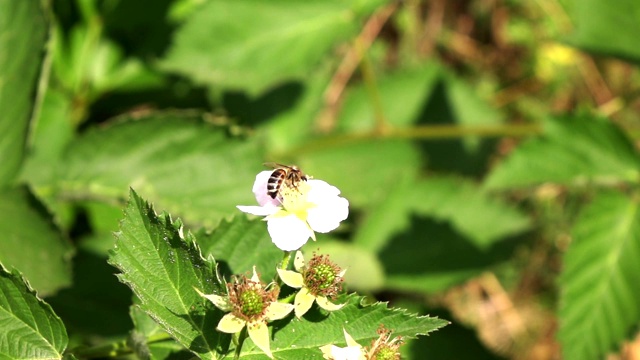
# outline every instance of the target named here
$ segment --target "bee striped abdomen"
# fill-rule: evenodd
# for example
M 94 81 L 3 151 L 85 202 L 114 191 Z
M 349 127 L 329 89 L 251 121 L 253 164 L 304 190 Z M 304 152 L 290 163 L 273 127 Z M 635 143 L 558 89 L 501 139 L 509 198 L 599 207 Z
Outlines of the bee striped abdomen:
M 300 181 L 306 181 L 310 178 L 301 172 L 299 168 L 295 166 L 290 166 L 275 164 L 275 165 L 280 166 L 272 172 L 267 183 L 267 194 L 275 200 L 278 195 L 283 185 L 297 190 L 297 186 Z
M 276 198 L 288 172 L 284 169 L 280 168 L 273 171 L 268 180 L 267 185 L 267 193 L 270 197 L 274 199 Z

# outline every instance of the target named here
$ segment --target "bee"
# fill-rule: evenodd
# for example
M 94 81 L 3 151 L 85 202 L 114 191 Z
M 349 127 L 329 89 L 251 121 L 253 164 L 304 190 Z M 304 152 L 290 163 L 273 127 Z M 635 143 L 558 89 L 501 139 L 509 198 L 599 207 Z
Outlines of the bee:
M 298 184 L 302 181 L 307 181 L 310 177 L 303 173 L 296 165 L 289 166 L 276 163 L 266 163 L 265 165 L 273 167 L 276 169 L 270 174 L 267 184 L 267 193 L 271 198 L 275 199 L 278 195 L 283 185 L 285 185 L 296 190 Z

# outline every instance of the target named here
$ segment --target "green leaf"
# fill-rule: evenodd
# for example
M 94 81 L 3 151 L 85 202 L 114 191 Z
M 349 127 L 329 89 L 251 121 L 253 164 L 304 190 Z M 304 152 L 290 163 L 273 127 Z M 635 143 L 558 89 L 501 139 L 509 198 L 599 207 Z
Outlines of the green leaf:
M 157 359 L 188 360 L 193 358 L 193 354 L 188 351 L 173 339 L 167 339 L 160 341 L 156 340 L 167 335 L 156 322 L 136 305 L 130 307 L 130 316 L 134 323 L 135 328 L 130 338 L 131 345 L 138 358 L 143 359 Z
M 348 199 L 351 205 L 359 207 L 376 203 L 381 201 L 385 198 L 389 188 L 396 184 L 399 174 L 411 178 L 418 172 L 420 161 L 420 155 L 415 146 L 409 142 L 400 140 L 351 139 L 343 142 L 338 139 L 326 138 L 324 142 L 301 150 L 299 164 L 305 172 L 319 179 L 326 181 L 341 190 L 344 197 Z
M 425 102 L 429 99 L 442 71 L 441 67 L 436 62 L 428 62 L 418 68 L 404 69 L 378 79 L 376 84 L 380 95 L 381 106 L 389 124 L 397 127 L 409 126 L 417 122 Z M 349 89 L 337 124 L 339 129 L 350 132 L 355 131 L 373 131 L 376 125 L 374 109 L 369 91 L 365 85 L 361 85 Z
M 617 0 L 613 2 L 604 2 L 596 0 L 586 0 L 573 3 L 572 10 L 570 14 L 575 24 L 575 30 L 567 40 L 572 44 L 582 49 L 601 54 L 614 56 L 640 63 L 640 49 L 638 48 L 637 35 L 640 31 L 640 3 L 634 0 Z
M 300 320 L 293 320 L 287 319 L 273 323 L 274 329 L 271 345 L 271 350 L 277 359 L 286 360 L 318 358 L 322 357 L 319 347 L 328 344 L 334 344 L 342 347 L 346 346 L 343 332 L 343 328 L 358 342 L 364 346 L 369 346 L 372 340 L 378 337 L 376 331 L 381 324 L 393 331 L 392 336 L 401 336 L 409 338 L 428 334 L 447 325 L 448 321 L 433 317 L 410 314 L 401 309 L 389 309 L 386 303 L 378 303 L 368 306 L 360 306 L 361 298 L 354 296 L 349 296 L 347 300 L 348 304 L 339 311 L 332 312 L 327 316 L 313 309 Z M 249 360 L 266 358 L 256 346 L 248 339 L 243 347 L 242 358 Z
M 198 11 L 193 13 L 176 35 L 172 46 L 162 64 L 165 69 L 183 74 L 201 83 L 232 88 L 243 89 L 255 94 L 285 80 L 304 79 L 337 44 L 356 33 L 361 16 L 355 12 L 352 2 L 329 0 L 294 1 L 290 0 L 267 1 L 245 0 L 225 0 L 205 3 Z
M 522 144 L 491 172 L 485 183 L 487 188 L 497 189 L 529 186 L 545 182 L 554 182 L 564 184 L 579 184 L 591 181 L 608 184 L 629 181 L 637 181 L 640 177 L 640 160 L 634 147 L 626 136 L 608 120 L 577 117 L 566 117 L 553 120 L 546 124 L 544 137 L 532 139 Z
M 211 311 L 205 312 L 202 306 L 203 300 L 194 288 L 210 294 L 220 285 L 216 283 L 215 264 L 202 258 L 194 238 L 190 233 L 183 234 L 181 221 L 172 222 L 168 214 L 156 215 L 151 207 L 132 190 L 118 236 L 116 246 L 110 257 L 109 262 L 120 270 L 119 279 L 130 287 L 140 300 L 140 307 L 156 321 L 179 343 L 203 359 L 218 359 L 218 352 L 224 352 L 221 345 L 220 332 L 214 331 L 221 314 Z
M 50 294 L 71 283 L 71 271 L 69 261 L 72 251 L 70 244 L 61 234 L 44 207 L 38 201 L 24 186 L 0 191 L 0 211 L 3 215 L 0 219 L 0 260 L 5 266 L 18 268 L 42 296 Z
M 413 208 L 414 184 L 415 180 L 400 175 L 395 184 L 390 185 L 384 199 L 380 202 L 371 207 L 359 224 L 353 237 L 353 243 L 372 252 L 377 252 L 386 245 L 391 236 L 405 229 L 409 226 L 409 217 Z
M 210 233 L 206 233 L 202 230 L 195 234 L 204 256 L 213 256 L 217 261 L 221 271 L 226 274 L 251 274 L 254 264 L 263 279 L 274 278 L 276 271 L 277 263 L 282 260 L 283 252 L 273 244 L 267 231 L 266 222 L 261 219 L 249 220 L 244 214 L 240 214 L 229 221 L 224 220 Z
M 366 292 L 377 291 L 383 287 L 384 283 L 384 270 L 382 265 L 374 252 L 365 249 L 355 244 L 331 240 L 323 238 L 319 238 L 318 242 L 309 244 L 304 251 L 305 259 L 309 259 L 313 256 L 312 252 L 317 249 L 317 253 L 330 255 L 330 260 L 335 263 L 343 269 L 347 269 L 344 278 L 350 290 L 354 290 Z
M 45 43 L 47 35 L 48 27 L 44 11 L 39 1 L 22 1 L 0 0 L 0 108 L 2 112 L 0 119 L 0 163 L 0 187 L 11 183 L 19 170 L 23 157 L 29 123 L 35 107 L 35 97 L 40 69 L 45 52 Z
M 521 233 L 529 229 L 531 225 L 527 216 L 518 210 L 495 197 L 492 197 L 473 183 L 460 179 L 448 177 L 433 177 L 417 183 L 411 190 L 406 200 L 412 203 L 416 212 L 421 215 L 426 215 L 437 219 L 451 222 L 455 229 L 469 238 L 479 248 L 486 249 L 497 241 L 509 236 Z
M 640 261 L 640 205 L 637 198 L 632 199 L 622 194 L 614 192 L 605 192 L 597 195 L 591 204 L 583 210 L 572 231 L 572 242 L 564 258 L 564 271 L 560 280 L 561 295 L 559 315 L 560 327 L 558 336 L 561 341 L 564 359 L 599 359 L 615 345 L 619 345 L 631 331 L 633 326 L 640 322 L 640 273 L 637 266 Z
M 210 226 L 215 224 L 224 216 L 237 212 L 236 205 L 256 203 L 251 188 L 256 175 L 260 170 L 262 159 L 255 141 L 249 141 L 228 135 L 227 128 L 213 126 L 196 117 L 177 114 L 153 114 L 135 121 L 121 122 L 87 132 L 71 144 L 65 161 L 66 167 L 62 173 L 61 185 L 64 195 L 74 198 L 90 197 L 113 201 L 125 197 L 129 186 L 155 202 L 157 206 L 184 217 L 191 223 L 199 223 Z
M 509 260 L 513 253 L 513 249 L 519 243 L 512 241 L 505 241 L 494 244 L 490 249 L 481 250 L 458 232 L 448 223 L 439 223 L 429 219 L 413 217 L 408 230 L 391 238 L 386 247 L 380 250 L 379 255 L 380 260 L 386 272 L 385 277 L 385 289 L 394 290 L 430 293 L 436 293 L 463 282 L 486 271 L 489 266 L 499 264 Z
M 0 352 L 2 359 L 60 359 L 67 346 L 68 338 L 64 325 L 48 304 L 41 300 L 25 281 L 19 272 L 15 270 L 10 273 L 0 264 L 0 322 L 2 329 L 2 341 L 0 341 Z

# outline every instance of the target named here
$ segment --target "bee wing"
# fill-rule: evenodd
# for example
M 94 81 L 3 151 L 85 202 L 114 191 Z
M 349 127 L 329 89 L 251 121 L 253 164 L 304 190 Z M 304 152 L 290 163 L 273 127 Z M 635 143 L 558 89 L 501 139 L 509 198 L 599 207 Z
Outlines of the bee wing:
M 289 166 L 274 162 L 266 162 L 262 164 L 265 166 L 270 167 L 275 169 L 280 168 L 290 168 Z

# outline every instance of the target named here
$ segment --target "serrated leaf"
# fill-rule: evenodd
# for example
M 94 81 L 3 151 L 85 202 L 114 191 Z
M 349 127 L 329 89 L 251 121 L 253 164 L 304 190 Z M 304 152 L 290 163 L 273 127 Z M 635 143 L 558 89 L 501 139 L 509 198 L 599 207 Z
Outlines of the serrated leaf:
M 197 117 L 175 114 L 153 114 L 141 119 L 120 122 L 105 128 L 91 130 L 72 143 L 65 159 L 66 166 L 61 175 L 62 189 L 69 197 L 94 197 L 109 200 L 124 198 L 130 186 L 162 208 L 186 218 L 191 223 L 199 223 L 210 226 L 216 224 L 221 218 L 238 210 L 234 207 L 239 204 L 251 204 L 255 202 L 251 189 L 255 176 L 259 172 L 262 159 L 255 140 L 249 141 L 228 135 L 227 128 L 214 126 L 203 121 Z
M 557 118 L 547 123 L 544 137 L 532 139 L 522 144 L 491 172 L 485 183 L 486 187 L 494 189 L 522 187 L 547 182 L 554 182 L 564 184 L 578 184 L 590 181 L 601 183 L 614 183 L 626 181 L 637 181 L 640 176 L 640 159 L 628 138 L 611 122 L 601 119 L 574 117 Z
M 225 0 L 206 3 L 192 14 L 175 36 L 174 42 L 162 64 L 165 69 L 181 73 L 201 83 L 247 90 L 254 94 L 285 80 L 303 79 L 335 45 L 356 32 L 359 19 L 351 2 L 331 0 L 294 1 L 288 0 L 267 1 L 241 0 Z
M 45 54 L 45 43 L 47 35 L 47 23 L 41 2 L 35 1 L 22 1 L 0 0 L 0 108 L 2 112 L 0 119 L 0 163 L 0 187 L 11 183 L 19 170 L 23 157 L 29 123 L 34 109 L 38 77 L 42 61 Z
M 378 303 L 368 306 L 360 305 L 361 297 L 349 296 L 347 300 L 348 304 L 340 310 L 332 312 L 327 316 L 313 310 L 300 320 L 293 320 L 287 319 L 274 323 L 274 330 L 270 348 L 277 359 L 286 360 L 308 359 L 322 356 L 319 347 L 328 344 L 335 344 L 339 346 L 346 346 L 343 332 L 343 328 L 358 342 L 364 346 L 369 346 L 372 340 L 378 337 L 376 331 L 381 324 L 393 331 L 392 335 L 413 338 L 419 335 L 426 335 L 447 325 L 448 321 L 433 317 L 410 314 L 401 309 L 389 309 L 386 303 Z M 248 340 L 243 347 L 242 358 L 248 360 L 267 358 Z
M 526 215 L 503 201 L 486 193 L 473 183 L 460 179 L 448 177 L 434 177 L 420 181 L 414 185 L 406 200 L 411 202 L 416 213 L 451 222 L 458 231 L 466 236 L 479 248 L 486 249 L 495 242 L 509 236 L 523 232 L 530 228 L 530 221 Z
M 69 341 L 64 325 L 48 304 L 41 300 L 25 281 L 19 272 L 15 270 L 10 273 L 0 264 L 0 328 L 2 332 L 0 339 L 0 354 L 3 359 L 61 359 Z
M 263 279 L 273 278 L 277 264 L 283 259 L 283 252 L 273 244 L 266 228 L 266 222 L 261 219 L 249 220 L 244 214 L 239 214 L 231 220 L 223 220 L 210 234 L 200 230 L 196 235 L 204 256 L 212 255 L 217 260 L 221 271 L 231 274 L 250 274 L 254 265 Z
M 167 214 L 156 215 L 150 205 L 140 198 L 135 192 L 131 191 L 130 199 L 117 237 L 116 246 L 110 257 L 109 262 L 120 270 L 119 279 L 130 287 L 140 300 L 140 307 L 179 343 L 203 359 L 219 359 L 219 352 L 223 352 L 220 333 L 214 330 L 221 315 L 217 312 L 204 310 L 202 297 L 195 291 L 194 287 L 206 293 L 212 293 L 216 287 L 215 265 L 203 259 L 193 236 L 189 233 L 182 235 L 181 222 L 172 222 Z
M 636 34 L 640 33 L 640 3 L 634 0 L 617 0 L 613 2 L 604 2 L 596 0 L 576 1 L 571 8 L 570 16 L 575 23 L 575 31 L 569 36 L 568 41 L 581 49 L 601 54 L 614 56 L 640 63 L 640 51 L 638 47 Z M 617 28 L 621 31 L 611 31 Z
M 3 264 L 19 269 L 41 295 L 49 295 L 71 283 L 71 272 L 69 260 L 72 253 L 72 249 L 69 243 L 62 235 L 53 222 L 51 216 L 26 187 L 16 187 L 0 191 L 0 211 L 3 215 L 0 219 L 0 260 Z
M 620 344 L 632 327 L 640 322 L 640 273 L 637 266 L 640 261 L 640 205 L 637 200 L 615 192 L 599 193 L 583 211 L 572 230 L 573 241 L 564 257 L 564 269 L 560 282 L 561 294 L 559 315 L 560 327 L 558 335 L 562 345 L 564 359 L 599 359 L 615 345 Z

